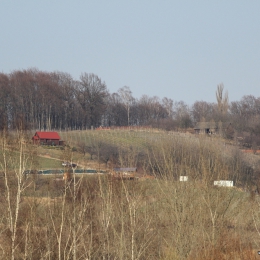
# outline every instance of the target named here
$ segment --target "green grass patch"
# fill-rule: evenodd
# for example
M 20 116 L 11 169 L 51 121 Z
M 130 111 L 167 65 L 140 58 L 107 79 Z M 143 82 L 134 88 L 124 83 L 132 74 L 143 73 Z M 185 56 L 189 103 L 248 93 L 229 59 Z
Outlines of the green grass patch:
M 41 169 L 51 169 L 56 168 L 54 169 L 61 168 L 62 168 L 61 161 L 60 161 L 53 159 L 45 158 L 41 157 L 38 157 L 38 168 Z
M 79 131 L 61 132 L 61 136 L 63 140 L 72 147 L 82 143 L 88 146 L 96 145 L 97 142 L 101 142 L 116 146 L 118 147 L 127 148 L 130 146 L 141 149 L 146 147 L 149 143 L 159 142 L 162 140 L 170 140 L 175 136 L 171 136 L 166 133 L 149 132 L 127 131 L 120 131 L 116 130 L 106 131 L 95 131 L 87 130 L 85 131 Z

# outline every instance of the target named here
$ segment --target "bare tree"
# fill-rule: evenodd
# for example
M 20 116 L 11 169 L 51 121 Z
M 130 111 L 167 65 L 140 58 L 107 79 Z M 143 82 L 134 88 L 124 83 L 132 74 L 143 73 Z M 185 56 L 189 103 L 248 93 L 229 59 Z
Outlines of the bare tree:
M 104 118 L 103 123 L 104 121 L 104 125 L 111 126 L 124 126 L 126 125 L 128 121 L 127 120 L 126 111 L 124 106 L 121 101 L 120 95 L 117 93 L 113 93 L 109 95 L 108 95 L 106 99 L 106 102 L 107 108 L 105 111 Z
M 217 86 L 216 97 L 218 105 L 219 112 L 224 115 L 227 113 L 228 108 L 228 104 L 229 100 L 228 99 L 228 93 L 226 90 L 225 95 L 223 95 L 223 91 L 224 87 L 223 83 L 222 83 Z
M 192 106 L 192 111 L 193 121 L 196 123 L 202 121 L 202 118 L 204 118 L 204 121 L 209 121 L 215 117 L 215 104 L 206 102 L 204 101 L 196 101 Z
M 130 116 L 130 112 L 131 104 L 133 103 L 134 99 L 132 95 L 132 92 L 128 86 L 125 86 L 121 88 L 118 91 L 118 92 L 121 98 L 125 108 L 127 112 L 127 119 L 128 125 L 129 127 Z
M 174 118 L 177 122 L 179 127 L 182 128 L 186 128 L 191 127 L 192 123 L 192 121 L 190 113 L 190 109 L 188 105 L 184 102 L 183 101 L 179 101 L 174 103 Z
M 1 73 L 0 74 L 0 129 L 2 130 L 7 128 L 9 119 L 8 120 L 8 115 L 10 115 L 10 98 L 11 92 L 9 84 L 9 79 L 5 74 Z
M 85 113 L 84 119 L 85 121 L 85 126 L 97 126 L 101 121 L 101 117 L 105 110 L 106 105 L 105 102 L 105 98 L 108 94 L 105 82 L 102 82 L 98 76 L 93 74 L 83 73 L 80 77 L 80 84 L 78 88 L 77 98 L 80 103 L 82 108 Z
M 29 185 L 24 174 L 26 168 L 28 169 L 32 169 L 34 158 L 33 148 L 28 149 L 26 135 L 22 132 L 18 132 L 16 137 L 9 138 L 5 131 L 2 133 L 0 147 L 1 151 L 0 164 L 0 168 L 4 176 L 5 196 L 7 208 L 7 213 L 6 217 L 7 221 L 7 227 L 11 235 L 11 259 L 16 259 L 18 228 L 18 224 L 20 216 L 22 194 Z
M 162 101 L 163 105 L 167 112 L 169 118 L 171 118 L 173 114 L 173 100 L 169 98 L 165 97 L 162 99 Z

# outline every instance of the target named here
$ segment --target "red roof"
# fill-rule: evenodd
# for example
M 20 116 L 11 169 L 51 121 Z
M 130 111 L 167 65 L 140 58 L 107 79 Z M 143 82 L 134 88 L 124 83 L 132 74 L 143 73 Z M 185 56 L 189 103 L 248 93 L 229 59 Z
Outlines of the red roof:
M 56 132 L 36 132 L 33 138 L 36 139 L 49 139 L 56 140 L 60 140 L 60 137 L 58 133 Z

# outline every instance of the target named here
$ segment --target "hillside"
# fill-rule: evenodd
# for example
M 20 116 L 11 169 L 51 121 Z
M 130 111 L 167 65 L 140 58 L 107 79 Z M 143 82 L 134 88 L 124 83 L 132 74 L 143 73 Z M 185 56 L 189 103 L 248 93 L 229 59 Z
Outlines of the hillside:
M 60 133 L 66 142 L 66 147 L 47 147 L 33 146 L 19 136 L 8 139 L 2 136 L 1 143 L 0 163 L 2 175 L 0 181 L 2 198 L 0 202 L 2 217 L 0 224 L 0 259 L 10 259 L 12 255 L 16 259 L 69 259 L 76 255 L 78 259 L 199 259 L 257 259 L 260 223 L 259 198 L 257 193 L 248 188 L 256 189 L 258 184 L 256 176 L 257 169 L 248 164 L 252 157 L 258 159 L 258 155 L 247 156 L 232 145 L 225 145 L 221 139 L 187 134 L 160 132 L 123 132 L 73 131 Z M 109 175 L 71 175 L 64 181 L 60 175 L 23 175 L 23 166 L 59 167 L 63 160 L 77 162 L 81 166 L 92 168 L 103 167 L 109 170 L 116 166 L 138 166 L 138 171 L 157 177 L 143 181 L 114 179 Z M 237 187 L 232 188 L 214 187 L 212 182 L 217 179 L 233 179 Z M 179 175 L 189 176 L 188 182 L 179 182 Z

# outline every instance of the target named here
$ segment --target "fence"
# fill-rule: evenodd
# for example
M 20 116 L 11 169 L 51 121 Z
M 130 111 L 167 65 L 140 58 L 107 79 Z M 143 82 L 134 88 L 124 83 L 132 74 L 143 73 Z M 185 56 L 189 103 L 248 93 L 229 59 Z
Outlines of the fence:
M 26 174 L 42 174 L 46 175 L 51 174 L 63 174 L 68 171 L 64 170 L 59 170 L 55 169 L 57 170 L 44 170 L 34 171 L 30 171 L 28 170 L 23 173 Z M 94 174 L 101 173 L 103 174 L 107 172 L 102 170 L 98 171 L 93 169 L 76 169 L 74 172 L 77 174 Z

